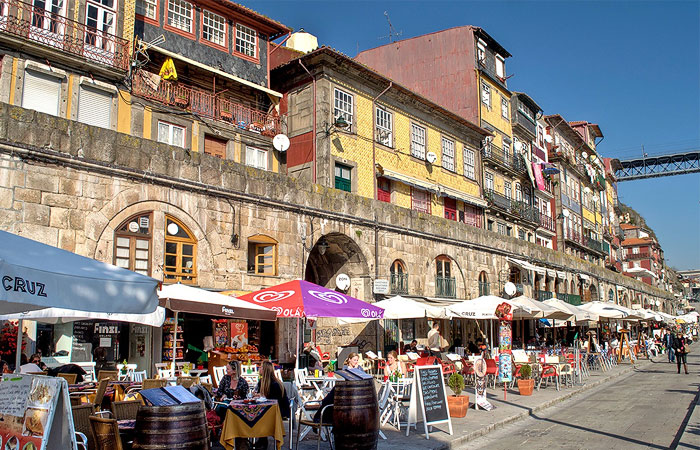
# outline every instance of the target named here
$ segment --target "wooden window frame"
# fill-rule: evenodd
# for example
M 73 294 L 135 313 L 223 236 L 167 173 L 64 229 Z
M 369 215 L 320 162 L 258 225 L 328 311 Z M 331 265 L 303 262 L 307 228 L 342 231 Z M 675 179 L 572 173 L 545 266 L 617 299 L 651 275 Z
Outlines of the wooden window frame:
M 180 282 L 184 284 L 197 284 L 198 273 L 197 268 L 197 252 L 198 242 L 191 231 L 180 221 L 171 215 L 165 215 L 165 232 L 163 256 L 163 276 L 165 281 Z M 167 229 L 168 221 L 172 221 L 187 234 L 190 238 L 169 235 Z M 192 268 L 186 268 L 182 266 L 183 257 L 190 257 L 190 255 L 185 255 L 182 251 L 183 245 L 192 245 Z M 167 269 L 165 260 L 168 255 L 175 255 L 176 263 L 174 272 Z M 172 243 L 176 244 L 176 253 L 167 253 L 167 243 Z M 192 270 L 187 273 L 186 270 Z
M 426 127 L 416 123 L 411 123 L 410 140 L 410 146 L 411 156 L 421 160 L 425 160 L 427 151 L 427 131 Z M 416 146 L 420 143 L 413 136 L 421 137 L 414 134 L 414 130 L 418 130 L 422 132 L 422 150 Z
M 354 95 L 348 92 L 338 88 L 334 87 L 333 107 L 334 121 L 342 116 L 345 121 L 349 124 L 349 129 L 352 129 L 354 124 Z M 336 106 L 336 102 L 340 102 L 341 105 L 349 104 L 350 112 Z
M 428 214 L 431 214 L 432 195 L 429 191 L 412 187 L 411 188 L 411 209 L 416 211 L 421 212 Z M 420 203 L 421 205 L 423 202 L 423 200 L 416 200 L 416 194 L 418 193 L 425 194 L 426 198 L 425 203 L 427 207 L 426 209 L 417 208 L 416 205 Z
M 393 112 L 388 109 L 378 105 L 375 108 L 375 122 L 374 124 L 376 132 L 376 142 L 379 144 L 389 148 L 393 148 L 394 140 L 393 126 L 394 118 Z M 388 142 L 382 142 L 378 131 L 383 131 L 388 133 Z M 379 124 L 380 120 L 382 123 L 381 125 Z
M 456 148 L 456 142 L 448 137 L 442 136 L 441 139 L 441 167 L 451 172 L 455 172 Z M 449 154 L 450 146 L 451 144 L 451 157 Z M 445 151 L 448 150 L 448 152 Z
M 179 125 L 169 122 L 158 119 L 156 129 L 156 141 L 159 142 L 164 143 L 168 145 L 176 146 L 182 148 L 186 148 L 185 145 L 187 141 L 187 127 Z M 170 128 L 169 137 L 169 141 L 171 140 L 172 136 L 172 129 L 175 127 L 183 129 L 183 134 L 182 145 L 174 144 L 170 142 L 164 142 L 158 140 L 158 136 L 159 134 L 158 129 L 161 123 L 169 126 Z
M 148 276 L 152 274 L 153 240 L 153 212 L 141 212 L 131 216 L 122 222 L 116 229 L 114 233 L 113 252 L 113 264 L 118 266 L 117 261 L 118 238 L 124 238 L 129 239 L 129 266 L 128 270 L 136 272 L 135 261 L 135 240 L 140 239 L 149 242 L 147 265 L 146 271 Z M 129 223 L 145 216 L 149 218 L 149 234 L 143 234 L 127 231 L 119 231 Z
M 193 40 L 195 39 L 195 32 L 194 32 L 196 17 L 196 9 L 193 3 L 186 0 L 167 0 L 165 11 L 164 23 L 163 28 L 167 30 Z M 190 19 L 190 30 L 188 31 L 182 29 L 170 24 L 169 20 L 170 16 L 169 14 L 170 8 L 171 3 L 175 1 L 185 3 L 190 5 L 191 16 Z
M 391 182 L 388 178 L 380 177 L 377 181 L 377 199 L 384 202 L 391 203 Z M 386 182 L 388 189 L 382 189 L 381 184 L 384 182 Z
M 258 63 L 260 62 L 260 34 L 257 29 L 241 21 L 237 21 L 234 26 L 232 36 L 233 42 L 232 49 L 233 55 L 234 55 L 246 60 Z M 254 46 L 256 55 L 252 56 L 237 50 L 238 34 L 238 30 L 239 26 L 252 31 L 255 33 L 255 42 Z
M 155 3 L 155 17 L 152 18 L 138 13 L 138 12 L 135 13 L 135 17 L 137 20 L 141 20 L 152 25 L 160 27 L 159 19 L 160 15 L 160 8 L 161 0 L 153 0 L 152 3 Z M 142 0 L 145 5 L 150 0 Z M 136 8 L 136 3 L 135 6 Z
M 257 234 L 248 238 L 248 251 L 249 253 L 248 258 L 249 262 L 251 258 L 250 252 L 252 251 L 252 260 L 253 258 L 252 270 L 248 269 L 248 273 L 252 275 L 263 276 L 278 276 L 278 250 L 279 242 L 269 236 Z M 259 249 L 267 246 L 271 246 L 272 256 L 272 270 L 269 272 L 259 272 L 259 268 L 266 265 L 264 264 L 260 264 L 258 258 L 259 256 L 263 256 L 266 254 L 257 252 Z
M 202 8 L 202 9 L 199 15 L 200 17 L 200 42 L 206 45 L 211 47 L 228 53 L 228 44 L 229 28 L 228 19 L 222 15 L 210 10 Z M 223 34 L 224 38 L 224 44 L 219 44 L 214 42 L 204 37 L 204 23 L 205 13 L 221 18 L 223 22 L 224 26 Z

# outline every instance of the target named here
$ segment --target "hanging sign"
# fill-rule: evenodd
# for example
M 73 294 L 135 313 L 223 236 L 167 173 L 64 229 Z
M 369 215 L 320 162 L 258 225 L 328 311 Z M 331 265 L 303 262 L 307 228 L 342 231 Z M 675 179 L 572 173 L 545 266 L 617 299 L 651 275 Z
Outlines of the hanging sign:
M 74 427 L 68 391 L 68 386 L 66 380 L 59 378 L 18 374 L 7 374 L 2 376 L 0 383 L 0 449 L 27 450 L 61 450 L 70 449 L 77 450 Z
M 451 420 L 448 407 L 442 367 L 438 365 L 433 366 L 415 366 L 414 371 L 414 379 L 412 385 L 411 398 L 409 408 L 409 416 L 406 431 L 407 437 L 411 427 L 421 421 L 423 422 L 426 439 L 429 439 L 429 426 L 442 423 L 448 423 L 449 435 L 453 435 Z

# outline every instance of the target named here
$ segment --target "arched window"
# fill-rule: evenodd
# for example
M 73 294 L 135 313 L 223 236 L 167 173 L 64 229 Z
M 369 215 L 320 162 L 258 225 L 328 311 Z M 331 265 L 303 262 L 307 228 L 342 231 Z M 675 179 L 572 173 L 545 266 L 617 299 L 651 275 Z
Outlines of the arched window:
M 612 289 L 610 289 L 608 295 L 608 301 L 614 303 L 614 290 Z
M 189 284 L 195 284 L 197 276 L 196 256 L 197 242 L 190 231 L 178 220 L 170 216 L 166 216 L 165 250 L 164 273 L 164 280 L 169 281 L 178 281 Z
M 455 298 L 456 294 L 456 284 L 455 279 L 452 275 L 450 258 L 444 255 L 441 255 L 436 258 L 436 296 L 438 297 Z
M 490 285 L 488 281 L 488 277 L 486 272 L 485 271 L 481 271 L 479 275 L 478 281 L 479 285 L 479 296 L 488 295 L 489 295 L 490 291 Z
M 277 275 L 277 248 L 278 242 L 274 239 L 268 236 L 262 235 L 255 235 L 248 238 L 248 273 L 259 275 Z
M 521 185 L 520 183 L 516 183 L 515 186 L 516 201 L 522 201 L 522 194 L 523 194 Z
M 119 267 L 123 268 L 146 275 L 151 275 L 151 266 L 152 212 L 147 212 L 136 215 L 129 218 L 120 225 L 115 232 L 114 264 Z
M 404 295 L 408 294 L 408 282 L 407 284 L 408 275 L 405 266 L 403 262 L 399 260 L 395 260 L 392 264 L 390 268 L 391 282 L 391 293 L 395 295 L 403 294 Z
M 570 285 L 570 294 L 575 294 L 576 292 L 575 280 L 571 280 Z

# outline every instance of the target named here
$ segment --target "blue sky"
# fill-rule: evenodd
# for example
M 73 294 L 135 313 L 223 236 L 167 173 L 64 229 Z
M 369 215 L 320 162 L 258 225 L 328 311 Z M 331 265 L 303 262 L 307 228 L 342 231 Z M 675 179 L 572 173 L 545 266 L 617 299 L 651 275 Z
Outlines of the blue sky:
M 388 12 L 392 23 L 403 39 L 456 26 L 471 24 L 482 27 L 514 56 L 506 61 L 510 89 L 529 93 L 544 109 L 546 114 L 560 113 L 568 120 L 586 120 L 600 124 L 605 138 L 597 149 L 605 157 L 633 158 L 641 155 L 643 145 L 647 154 L 673 153 L 700 147 L 700 1 L 613 1 L 605 2 L 577 1 L 504 2 L 492 1 L 347 1 L 245 1 L 241 3 L 296 30 L 302 28 L 317 36 L 321 45 L 327 45 L 352 56 L 363 50 L 387 43 L 389 30 L 384 11 Z M 657 234 L 669 264 L 679 269 L 700 268 L 700 174 L 619 183 L 620 199 L 640 212 Z

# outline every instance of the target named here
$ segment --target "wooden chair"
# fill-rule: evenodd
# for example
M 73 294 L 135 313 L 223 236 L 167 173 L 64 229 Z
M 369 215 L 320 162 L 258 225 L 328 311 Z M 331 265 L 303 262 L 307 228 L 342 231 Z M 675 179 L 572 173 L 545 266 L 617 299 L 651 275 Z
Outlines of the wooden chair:
M 208 384 L 212 384 L 212 380 L 211 375 L 207 375 L 205 376 L 201 376 L 199 377 L 200 381 L 200 383 L 204 384 L 204 383 Z
M 97 410 L 100 410 L 106 392 L 107 386 L 110 380 L 107 378 L 100 380 L 97 389 L 95 393 L 95 397 L 93 402 Z
M 74 384 L 76 383 L 77 375 L 78 374 L 72 373 L 58 373 L 58 377 L 60 377 L 66 379 L 66 380 L 69 385 Z
M 143 371 L 135 371 L 130 374 L 131 380 L 131 381 L 136 382 L 143 382 L 143 380 L 147 378 L 147 373 L 144 369 Z
M 88 403 L 77 406 L 72 406 L 72 413 L 75 431 L 82 433 L 88 438 L 88 449 L 94 449 L 94 434 L 93 434 L 89 418 L 94 414 L 95 410 L 94 404 Z
M 189 389 L 192 385 L 197 384 L 199 384 L 199 378 L 197 377 L 183 376 L 178 376 L 176 380 L 176 384 L 179 385 L 183 386 L 184 388 Z
M 123 448 L 119 432 L 117 419 L 108 419 L 92 416 L 89 419 L 95 439 L 95 450 L 123 450 Z
M 200 384 L 211 394 L 213 391 L 213 385 L 214 384 L 210 383 L 201 382 Z
M 164 387 L 168 384 L 166 379 L 144 379 L 142 385 L 142 389 L 150 389 L 155 388 Z
M 118 401 L 112 402 L 112 412 L 116 420 L 135 420 L 137 415 L 138 409 L 142 404 L 140 400 L 131 400 L 127 401 Z
M 100 381 L 104 379 L 108 379 L 114 381 L 118 381 L 119 375 L 119 371 L 117 370 L 100 370 L 98 373 L 97 377 L 98 381 Z
M 226 373 L 226 366 L 214 366 L 213 369 L 214 381 L 217 387 L 218 387 L 219 384 L 221 380 Z

